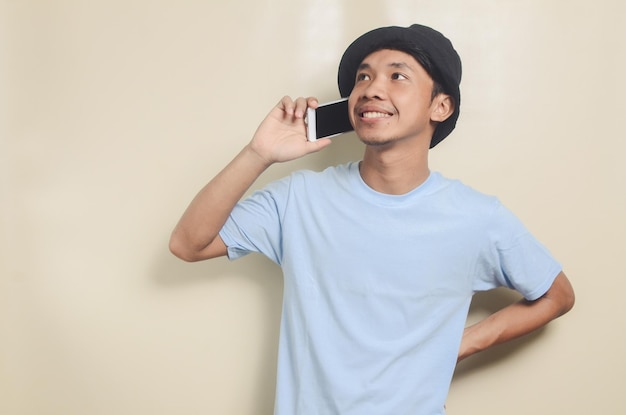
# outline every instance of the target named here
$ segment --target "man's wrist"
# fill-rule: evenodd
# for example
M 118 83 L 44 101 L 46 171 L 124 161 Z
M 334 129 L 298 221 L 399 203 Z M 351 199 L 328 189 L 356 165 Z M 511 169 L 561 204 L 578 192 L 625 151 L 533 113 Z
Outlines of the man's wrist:
M 274 163 L 270 157 L 264 155 L 257 149 L 253 143 L 249 143 L 249 144 L 245 146 L 241 154 L 252 163 L 251 165 L 255 166 L 261 171 L 265 170 Z

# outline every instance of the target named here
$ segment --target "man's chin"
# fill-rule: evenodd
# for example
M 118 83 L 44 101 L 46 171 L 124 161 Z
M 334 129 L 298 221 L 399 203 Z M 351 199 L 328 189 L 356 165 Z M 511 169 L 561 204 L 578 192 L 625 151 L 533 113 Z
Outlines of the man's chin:
M 389 145 L 390 144 L 396 141 L 394 138 L 372 137 L 369 137 L 365 136 L 367 137 L 359 137 L 360 141 L 364 144 L 368 146 L 380 147 Z

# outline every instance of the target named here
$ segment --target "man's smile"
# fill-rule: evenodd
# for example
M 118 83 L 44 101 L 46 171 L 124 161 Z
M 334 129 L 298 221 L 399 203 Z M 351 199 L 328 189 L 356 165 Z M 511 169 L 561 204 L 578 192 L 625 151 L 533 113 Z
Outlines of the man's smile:
M 379 112 L 363 112 L 365 113 L 361 113 L 361 117 L 364 118 L 386 118 L 391 117 L 391 114 Z
M 365 104 L 360 107 L 355 111 L 360 118 L 367 119 L 389 118 L 393 116 L 393 112 L 381 107 L 380 105 Z

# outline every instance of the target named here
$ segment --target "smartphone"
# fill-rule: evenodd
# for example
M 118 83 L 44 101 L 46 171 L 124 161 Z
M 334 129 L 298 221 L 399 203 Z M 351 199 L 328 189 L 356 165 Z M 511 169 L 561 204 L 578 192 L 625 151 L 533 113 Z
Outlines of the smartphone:
M 307 121 L 307 137 L 309 141 L 315 141 L 320 138 L 332 137 L 347 132 L 354 130 L 348 116 L 348 99 L 344 98 L 336 101 L 320 104 L 317 109 L 308 108 L 306 117 Z

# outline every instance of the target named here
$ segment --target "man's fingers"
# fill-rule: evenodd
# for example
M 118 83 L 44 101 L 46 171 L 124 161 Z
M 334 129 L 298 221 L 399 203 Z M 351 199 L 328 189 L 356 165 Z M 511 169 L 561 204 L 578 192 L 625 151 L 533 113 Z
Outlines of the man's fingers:
M 278 107 L 284 111 L 286 115 L 292 116 L 299 119 L 305 117 L 306 111 L 308 107 L 317 108 L 318 102 L 315 97 L 310 97 L 306 98 L 302 97 L 298 97 L 295 101 L 289 96 L 285 96 L 280 100 Z
M 295 104 L 292 99 L 288 96 L 284 96 L 280 101 L 277 107 L 284 111 L 287 115 L 293 115 L 295 110 Z
M 313 152 L 316 152 L 321 150 L 331 144 L 333 142 L 328 138 L 322 138 L 324 139 L 319 139 L 313 142 L 307 142 L 307 146 L 314 148 Z
M 307 100 L 307 106 L 311 108 L 315 109 L 318 107 L 319 103 L 316 97 L 308 97 Z
M 308 103 L 307 99 L 303 97 L 300 97 L 296 99 L 295 104 L 296 105 L 294 115 L 297 118 L 304 118 L 307 109 Z

